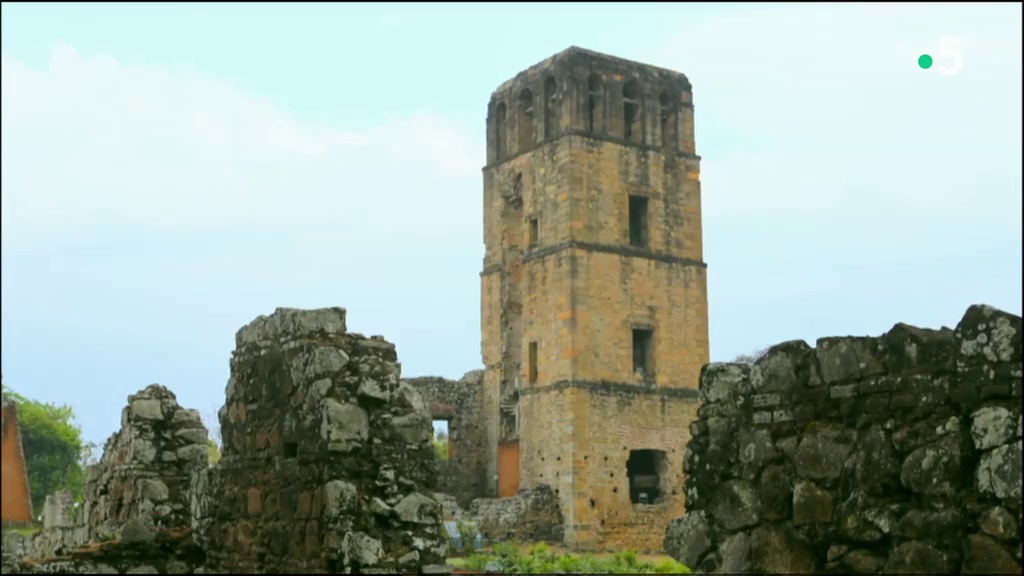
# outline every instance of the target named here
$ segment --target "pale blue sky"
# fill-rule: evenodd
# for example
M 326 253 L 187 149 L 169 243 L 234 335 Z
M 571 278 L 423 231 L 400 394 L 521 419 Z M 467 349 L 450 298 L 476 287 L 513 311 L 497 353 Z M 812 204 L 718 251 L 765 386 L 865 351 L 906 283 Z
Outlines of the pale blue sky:
M 222 404 L 235 330 L 276 307 L 347 306 L 350 328 L 396 342 L 406 375 L 458 376 L 479 366 L 479 286 L 484 118 L 490 91 L 522 70 L 571 44 L 680 70 L 694 83 L 698 151 L 701 155 L 713 359 L 721 360 L 786 339 L 883 332 L 899 320 L 925 326 L 954 325 L 969 304 L 982 302 L 1021 312 L 1021 6 L 1017 5 L 779 5 L 589 4 L 448 5 L 246 4 L 49 5 L 4 3 L 2 7 L 2 362 L 5 382 L 29 396 L 73 405 L 90 440 L 102 441 L 115 430 L 127 395 L 155 381 L 171 386 L 185 405 L 212 413 Z M 940 38 L 961 37 L 962 71 L 951 77 L 916 66 L 920 53 L 938 54 Z

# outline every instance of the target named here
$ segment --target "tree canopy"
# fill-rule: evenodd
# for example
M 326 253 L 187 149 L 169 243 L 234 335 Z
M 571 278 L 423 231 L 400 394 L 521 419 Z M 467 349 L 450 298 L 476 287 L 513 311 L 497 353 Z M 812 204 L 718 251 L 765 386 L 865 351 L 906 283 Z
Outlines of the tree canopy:
M 77 498 L 81 497 L 85 480 L 85 460 L 91 457 L 94 446 L 85 442 L 71 406 L 33 401 L 7 388 L 5 395 L 17 405 L 20 429 L 33 507 L 37 514 L 41 512 L 47 495 L 62 489 L 68 490 Z
M 216 464 L 221 458 L 221 454 L 220 449 L 216 441 L 211 438 L 208 438 L 209 464 L 212 466 Z

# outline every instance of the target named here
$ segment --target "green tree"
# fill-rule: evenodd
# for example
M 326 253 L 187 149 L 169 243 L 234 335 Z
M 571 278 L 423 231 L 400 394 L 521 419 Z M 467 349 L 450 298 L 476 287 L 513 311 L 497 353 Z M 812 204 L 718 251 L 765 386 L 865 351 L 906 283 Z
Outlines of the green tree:
M 449 443 L 447 435 L 443 432 L 436 433 L 433 442 L 438 459 L 445 461 L 449 459 Z
M 45 403 L 29 399 L 9 389 L 5 395 L 17 405 L 22 441 L 30 487 L 33 509 L 40 514 L 47 495 L 62 489 L 69 490 L 77 499 L 81 498 L 85 481 L 85 469 L 83 464 L 94 455 L 94 446 L 85 442 L 71 406 Z
M 212 438 L 208 438 L 209 460 L 210 467 L 214 465 L 219 461 L 221 457 L 221 453 L 218 444 Z

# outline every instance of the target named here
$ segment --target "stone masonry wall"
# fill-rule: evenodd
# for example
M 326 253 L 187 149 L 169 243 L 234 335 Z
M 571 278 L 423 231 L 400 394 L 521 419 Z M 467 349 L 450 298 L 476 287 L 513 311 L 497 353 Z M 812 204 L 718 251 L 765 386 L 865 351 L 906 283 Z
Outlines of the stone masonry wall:
M 202 423 L 199 411 L 179 407 L 175 394 L 162 385 L 153 384 L 128 398 L 128 405 L 122 410 L 121 429 L 106 441 L 101 461 L 88 469 L 83 508 L 84 520 L 88 528 L 87 541 L 92 542 L 108 541 L 121 537 L 121 531 L 129 521 L 167 530 L 187 528 L 191 525 L 189 488 L 192 474 L 209 466 L 208 431 Z
M 219 412 L 223 445 L 220 463 L 195 477 L 193 508 L 198 539 L 206 549 L 210 571 L 294 573 L 389 570 L 423 571 L 444 563 L 446 550 L 440 506 L 431 496 L 438 473 L 430 418 L 415 389 L 399 383 L 400 371 L 394 346 L 379 337 L 368 338 L 347 332 L 345 310 L 338 308 L 311 310 L 279 309 L 269 316 L 261 316 L 237 332 L 225 407 Z
M 801 341 L 775 345 L 755 365 L 710 364 L 703 370 L 701 384 L 702 405 L 685 458 L 688 513 L 674 521 L 666 532 L 665 547 L 675 558 L 697 569 L 731 572 L 791 573 L 830 572 L 1021 573 L 1021 318 L 986 306 L 971 306 L 955 330 L 926 330 L 900 324 L 879 338 L 824 338 L 812 349 Z
M 460 506 L 467 507 L 473 499 L 486 496 L 486 426 L 483 420 L 485 416 L 482 404 L 482 370 L 468 372 L 458 382 L 437 377 L 422 377 L 402 380 L 418 391 L 433 420 L 448 420 L 449 448 L 449 460 L 439 462 L 438 491 L 456 498 Z
M 175 395 L 165 387 L 154 384 L 128 398 L 128 404 L 122 412 L 121 429 L 107 440 L 100 462 L 88 468 L 83 503 L 77 508 L 70 493 L 60 492 L 48 496 L 43 511 L 44 527 L 34 535 L 20 537 L 14 532 L 4 534 L 5 573 L 190 573 L 205 562 L 203 551 L 194 544 L 191 533 L 191 477 L 208 466 L 208 434 L 197 411 L 183 408 L 177 403 Z
M 557 496 L 549 485 L 541 485 L 532 489 L 522 490 L 514 496 L 503 498 L 478 499 L 473 501 L 465 517 L 475 522 L 481 535 L 489 542 L 561 542 L 563 535 L 563 520 Z

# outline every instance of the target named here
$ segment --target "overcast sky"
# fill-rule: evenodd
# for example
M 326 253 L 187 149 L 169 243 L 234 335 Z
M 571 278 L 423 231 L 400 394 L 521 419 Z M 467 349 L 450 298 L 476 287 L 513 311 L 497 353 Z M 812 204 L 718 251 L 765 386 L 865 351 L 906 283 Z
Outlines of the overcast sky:
M 851 334 L 876 336 L 901 321 L 928 327 L 953 326 L 972 302 L 1021 313 L 1021 5 L 691 5 L 687 4 L 451 5 L 240 4 L 52 5 L 2 4 L 2 366 L 5 383 L 31 397 L 73 405 L 89 440 L 101 442 L 116 429 L 126 396 L 155 381 L 171 387 L 185 405 L 213 413 L 222 404 L 234 334 L 244 324 L 279 307 L 346 306 L 351 329 L 395 341 L 407 376 L 435 374 L 455 378 L 480 365 L 479 276 L 482 260 L 482 176 L 485 110 L 491 90 L 523 69 L 573 44 L 682 71 L 694 84 L 698 152 L 702 157 L 705 252 L 709 275 L 712 359 L 721 361 L 783 340 Z M 941 75 L 940 40 L 959 37 L 962 67 L 956 75 Z M 923 71 L 916 62 L 923 52 L 935 56 L 935 66 Z

